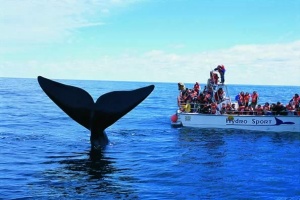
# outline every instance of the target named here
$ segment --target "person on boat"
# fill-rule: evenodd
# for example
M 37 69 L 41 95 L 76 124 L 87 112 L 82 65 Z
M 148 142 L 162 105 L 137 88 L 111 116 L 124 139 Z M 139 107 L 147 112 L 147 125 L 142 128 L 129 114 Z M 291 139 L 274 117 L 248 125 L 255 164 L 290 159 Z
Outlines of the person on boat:
M 193 90 L 186 88 L 186 90 L 183 100 L 184 98 L 185 103 L 187 103 L 187 101 L 192 102 L 197 96 L 196 92 Z
M 219 77 L 217 73 L 212 73 L 212 79 L 213 85 L 218 85 L 218 83 Z
M 276 114 L 276 110 L 275 112 L 274 109 L 276 105 L 277 104 L 273 103 L 270 105 L 270 110 L 272 115 L 275 115 Z
M 192 91 L 187 88 L 184 88 L 186 89 L 182 91 L 179 96 L 178 101 L 178 106 L 182 109 L 180 110 L 184 110 L 184 108 L 183 108 L 187 103 L 187 101 L 190 101 L 190 103 L 193 99 L 192 95 L 193 97 Z
M 255 112 L 255 114 L 258 115 L 263 115 L 264 113 L 263 108 L 260 104 L 256 107 Z
M 189 100 L 188 100 L 185 105 L 184 108 L 184 112 L 188 113 L 191 112 L 191 105 Z
M 225 114 L 226 112 L 226 104 L 224 103 L 223 102 L 220 110 L 220 114 Z
M 197 98 L 197 102 L 199 103 L 198 113 L 199 111 L 201 113 L 203 108 L 204 108 L 205 101 L 204 98 L 205 100 L 205 95 L 201 92 Z
M 228 103 L 226 105 L 226 113 L 228 114 L 232 114 L 231 111 L 231 105 L 232 104 Z
M 201 89 L 199 84 L 197 81 L 194 85 L 194 90 L 197 94 L 198 95 L 199 95 L 200 89 Z
M 217 112 L 217 110 L 219 110 L 216 103 L 215 104 L 214 102 L 210 104 L 211 115 L 212 114 L 216 114 Z
M 226 72 L 224 65 L 218 65 L 214 70 L 214 71 L 218 71 L 221 77 L 221 82 L 219 83 L 224 84 L 225 83 L 225 79 L 224 74 L 225 76 L 225 70 Z
M 203 92 L 207 92 L 207 86 L 204 86 Z
M 244 102 L 244 93 L 242 90 L 239 94 L 239 95 L 236 96 L 236 100 L 238 101 L 238 105 L 240 106 L 244 106 L 245 105 Z
M 189 97 L 191 106 L 191 112 L 197 112 L 198 108 L 198 94 L 200 92 L 194 89 L 190 91 L 190 99 Z
M 199 91 L 193 89 L 192 91 L 191 89 L 189 93 L 193 101 L 194 100 L 197 98 L 197 97 L 199 93 Z
M 204 97 L 204 101 L 208 103 L 211 103 L 212 102 L 211 95 L 209 92 L 207 92 Z
M 296 114 L 295 109 L 293 104 L 291 103 L 293 102 L 289 102 L 285 107 L 289 115 L 294 115 L 294 112 L 296 116 Z
M 289 103 L 292 103 L 293 107 L 297 110 L 299 107 L 300 102 L 300 98 L 298 94 L 295 94 L 291 100 L 290 99 Z
M 249 106 L 245 106 L 243 114 L 246 115 L 250 115 L 250 107 Z
M 236 107 L 235 108 L 235 104 L 232 104 L 231 106 L 231 110 L 232 114 L 237 114 L 238 112 L 236 111 L 238 111 Z
M 267 101 L 262 108 L 263 108 L 264 115 L 270 115 L 271 114 L 271 110 L 270 105 Z
M 255 109 L 258 102 L 259 95 L 257 95 L 259 94 L 255 91 L 254 90 L 251 96 L 251 106 L 253 109 L 254 110 Z
M 249 106 L 250 95 L 247 91 L 243 97 L 244 101 L 244 105 L 247 106 Z
M 205 99 L 206 100 L 210 103 L 211 103 L 213 95 L 213 89 L 211 88 L 206 88 L 206 90 L 202 93 L 204 93 Z
M 207 102 L 206 101 L 203 105 L 202 110 L 201 108 L 201 113 L 208 114 L 210 113 L 210 104 Z
M 206 89 L 211 88 L 213 88 L 214 82 L 213 77 L 213 73 L 214 72 L 210 71 L 209 79 L 207 80 Z
M 244 114 L 245 105 L 244 107 L 244 105 L 240 105 L 237 110 L 238 110 L 238 114 L 242 114 L 240 115 Z
M 217 103 L 219 103 L 223 101 L 224 100 L 224 96 L 225 94 L 222 88 L 220 88 L 216 91 L 218 92 L 215 92 L 214 98 Z
M 179 107 L 184 103 L 184 95 L 186 91 L 185 85 L 183 83 L 179 82 L 178 85 L 179 94 L 177 99 L 177 103 Z
M 178 89 L 180 92 L 185 91 L 186 88 L 185 87 L 184 83 L 180 82 L 178 84 Z
M 276 115 L 285 115 L 287 114 L 286 109 L 280 102 L 276 102 L 278 103 L 276 104 L 272 107 L 272 112 Z
M 235 104 L 230 104 L 228 103 L 226 107 L 226 113 L 229 114 L 237 114 L 237 110 L 235 106 Z

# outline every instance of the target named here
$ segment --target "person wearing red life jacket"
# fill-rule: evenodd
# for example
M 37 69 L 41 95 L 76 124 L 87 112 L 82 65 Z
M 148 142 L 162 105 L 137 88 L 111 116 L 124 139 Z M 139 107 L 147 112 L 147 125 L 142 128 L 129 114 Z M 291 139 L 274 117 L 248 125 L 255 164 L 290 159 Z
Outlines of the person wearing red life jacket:
M 224 84 L 225 83 L 225 79 L 224 74 L 225 76 L 225 70 L 226 72 L 224 65 L 218 65 L 214 70 L 214 71 L 218 71 L 221 77 L 221 82 L 219 83 Z
M 249 106 L 250 95 L 247 91 L 244 96 L 244 102 L 245 106 Z
M 270 104 L 267 102 L 266 102 L 263 107 L 262 107 L 265 115 L 270 115 L 271 113 Z
M 295 94 L 293 98 L 289 101 L 289 103 L 293 103 L 292 104 L 296 110 L 299 108 L 300 100 L 300 98 L 298 94 Z
M 258 97 L 259 97 L 257 92 L 255 91 L 254 91 L 251 96 L 251 106 L 254 110 L 255 109 L 258 102 Z
M 259 104 L 255 110 L 256 114 L 259 115 L 263 115 L 264 114 L 262 106 Z
M 294 105 L 293 107 L 292 103 L 288 103 L 286 106 L 286 109 L 289 111 L 294 111 Z
M 245 105 L 244 102 L 244 92 L 243 91 L 239 93 L 238 100 L 238 105 L 240 106 L 244 106 Z
M 214 73 L 213 74 L 213 82 L 216 86 L 218 84 L 218 80 L 219 78 L 218 74 Z
M 194 85 L 194 91 L 198 92 L 197 93 L 198 96 L 200 91 L 200 86 L 198 82 L 197 81 Z

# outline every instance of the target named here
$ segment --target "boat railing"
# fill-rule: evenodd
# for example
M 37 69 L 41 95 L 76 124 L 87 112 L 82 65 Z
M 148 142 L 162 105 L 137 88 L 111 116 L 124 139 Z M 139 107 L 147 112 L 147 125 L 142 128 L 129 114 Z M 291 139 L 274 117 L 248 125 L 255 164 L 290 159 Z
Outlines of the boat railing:
M 178 102 L 179 106 L 178 110 L 181 112 L 188 113 L 192 113 L 215 114 L 220 114 L 241 115 L 258 115 L 256 116 L 262 115 L 266 116 L 267 115 L 290 115 L 288 116 L 296 115 L 300 116 L 300 111 L 295 110 L 273 111 L 262 111 L 250 110 L 248 111 L 243 109 L 239 110 L 239 106 L 237 102 L 232 102 L 226 85 L 224 84 L 214 84 L 208 86 L 212 95 L 211 96 L 211 100 L 210 98 L 209 102 L 201 103 L 196 99 L 191 101 L 186 102 L 184 101 L 180 101 L 180 99 L 178 96 Z M 235 110 L 222 110 L 222 104 L 228 105 L 232 106 L 232 104 L 235 104 Z M 217 106 L 216 110 L 211 109 L 211 104 L 213 103 L 217 104 Z M 223 91 L 224 92 L 221 97 L 220 94 L 219 96 L 218 91 L 221 87 Z
M 211 104 L 205 103 L 194 102 L 190 102 L 188 103 L 181 103 L 178 108 L 181 112 L 186 113 L 198 113 L 207 114 L 232 115 L 254 115 L 259 116 L 278 115 L 289 115 L 287 116 L 299 115 L 300 117 L 300 112 L 296 110 L 291 110 L 279 111 L 256 111 L 234 110 L 222 110 L 220 106 L 224 102 L 219 103 L 219 105 L 215 112 L 211 110 Z

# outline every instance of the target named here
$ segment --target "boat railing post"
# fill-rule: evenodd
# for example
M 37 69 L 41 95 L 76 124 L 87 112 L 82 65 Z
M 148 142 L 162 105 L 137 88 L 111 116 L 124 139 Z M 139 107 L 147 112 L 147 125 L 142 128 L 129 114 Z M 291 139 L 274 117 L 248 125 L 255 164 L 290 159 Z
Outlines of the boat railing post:
M 227 97 L 228 95 L 230 106 L 232 104 L 230 96 L 226 85 L 225 86 L 225 82 L 224 85 L 226 92 Z

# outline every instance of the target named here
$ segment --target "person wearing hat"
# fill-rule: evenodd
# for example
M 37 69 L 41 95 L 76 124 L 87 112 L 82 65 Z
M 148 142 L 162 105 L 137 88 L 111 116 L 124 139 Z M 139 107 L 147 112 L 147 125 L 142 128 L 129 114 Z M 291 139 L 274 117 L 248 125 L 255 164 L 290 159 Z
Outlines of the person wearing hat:
M 182 106 L 184 102 L 184 97 L 183 97 L 185 93 L 186 89 L 184 84 L 180 82 L 179 81 L 178 86 L 179 94 L 177 98 L 177 102 L 179 107 L 183 107 Z
M 218 71 L 221 77 L 221 82 L 219 83 L 224 84 L 225 83 L 225 79 L 224 75 L 226 70 L 225 69 L 224 65 L 218 65 L 217 68 L 214 69 L 214 71 Z

